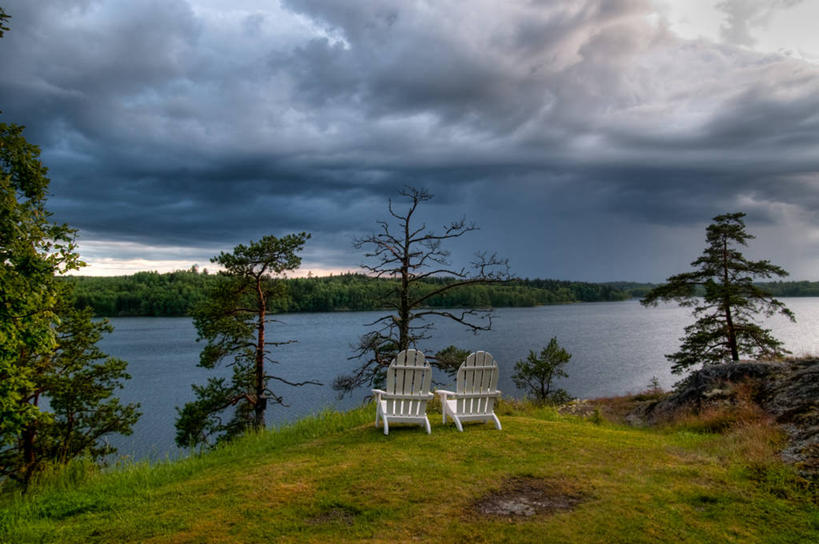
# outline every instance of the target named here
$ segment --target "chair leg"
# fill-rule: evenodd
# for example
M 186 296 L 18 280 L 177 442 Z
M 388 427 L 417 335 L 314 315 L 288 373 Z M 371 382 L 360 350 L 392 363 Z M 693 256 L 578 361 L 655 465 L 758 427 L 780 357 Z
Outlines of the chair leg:
M 427 434 L 431 434 L 431 429 L 429 420 L 427 416 L 424 417 L 425 423 L 424 423 L 426 431 Z
M 377 407 L 376 412 L 375 423 L 375 427 L 377 428 L 379 424 L 380 408 L 381 407 Z
M 496 426 L 497 430 L 502 430 L 501 424 L 499 420 L 495 414 L 493 413 L 492 412 L 492 417 Z
M 458 417 L 453 414 L 452 417 L 453 421 L 454 420 L 456 427 L 459 432 L 463 432 L 463 428 L 461 423 Z
M 389 434 L 389 428 L 388 419 L 384 416 L 383 418 L 384 434 L 387 435 Z

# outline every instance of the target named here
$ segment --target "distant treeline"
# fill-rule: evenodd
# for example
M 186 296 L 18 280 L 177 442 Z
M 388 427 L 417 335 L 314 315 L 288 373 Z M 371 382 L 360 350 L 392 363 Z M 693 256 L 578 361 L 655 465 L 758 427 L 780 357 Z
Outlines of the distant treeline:
M 203 300 L 209 284 L 216 279 L 217 275 L 190 270 L 167 273 L 141 272 L 128 276 L 105 277 L 73 276 L 64 279 L 74 284 L 75 302 L 80 307 L 90 306 L 97 316 L 188 316 L 194 305 Z M 499 284 L 467 286 L 430 299 L 428 306 L 457 308 L 476 307 L 522 307 L 581 302 L 617 301 L 641 297 L 656 284 L 627 282 L 589 283 L 542 279 L 521 279 Z M 383 309 L 385 300 L 395 285 L 392 280 L 374 278 L 359 274 L 345 274 L 336 276 L 287 279 L 288 297 L 277 310 L 283 312 L 366 311 Z M 775 296 L 819 296 L 819 282 L 774 282 L 759 284 Z M 430 292 L 447 280 L 433 278 L 420 285 L 420 291 Z
M 783 282 L 771 282 L 759 283 L 758 285 L 774 296 L 779 297 L 808 297 L 819 296 L 819 282 L 802 281 L 788 282 Z
M 756 284 L 774 297 L 819 297 L 819 282 L 803 281 L 792 281 L 788 282 L 778 281 L 776 282 L 760 282 Z M 605 284 L 619 291 L 621 291 L 633 298 L 642 298 L 648 291 L 657 286 L 657 284 L 647 283 L 625 282 L 609 282 Z
M 97 316 L 188 316 L 192 308 L 203 299 L 209 285 L 216 279 L 216 275 L 190 270 L 167 273 L 141 272 L 128 276 L 104 277 L 74 276 L 65 279 L 74 284 L 75 303 L 79 306 L 92 308 Z M 549 304 L 626 300 L 631 295 L 613 285 L 538 279 L 523 279 L 500 284 L 466 286 L 429 299 L 430 307 L 526 307 Z M 384 309 L 384 302 L 396 284 L 391 280 L 374 278 L 359 274 L 345 274 L 333 276 L 287 279 L 288 296 L 279 312 L 366 311 Z M 431 292 L 448 280 L 431 278 L 419 286 L 419 292 Z

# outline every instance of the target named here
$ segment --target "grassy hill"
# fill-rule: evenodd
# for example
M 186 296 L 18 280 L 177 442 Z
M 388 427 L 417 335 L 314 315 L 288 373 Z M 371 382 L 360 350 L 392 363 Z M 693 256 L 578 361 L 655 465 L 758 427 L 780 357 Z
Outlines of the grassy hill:
M 742 542 L 819 542 L 819 513 L 811 487 L 774 455 L 781 439 L 775 428 L 758 422 L 738 425 L 725 434 L 699 433 L 691 422 L 663 429 L 635 429 L 556 413 L 553 409 L 504 402 L 499 412 L 504 429 L 497 432 L 491 425 L 469 425 L 462 434 L 440 424 L 440 415 L 432 413 L 433 433 L 427 436 L 419 427 L 398 427 L 388 436 L 373 428 L 374 408 L 366 407 L 346 413 L 326 413 L 275 431 L 251 435 L 209 453 L 174 462 L 126 465 L 98 475 L 79 462 L 43 483 L 27 497 L 5 495 L 0 503 L 0 542 L 153 542 L 413 542 Z

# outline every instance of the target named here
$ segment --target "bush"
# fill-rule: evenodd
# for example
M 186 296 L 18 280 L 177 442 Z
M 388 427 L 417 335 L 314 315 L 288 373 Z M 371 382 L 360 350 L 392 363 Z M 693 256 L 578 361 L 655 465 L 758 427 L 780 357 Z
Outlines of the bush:
M 564 389 L 552 390 L 552 381 L 557 377 L 567 377 L 568 375 L 563 368 L 571 359 L 571 355 L 563 348 L 559 346 L 556 337 L 552 337 L 548 345 L 537 354 L 533 351 L 529 352 L 526 360 L 521 360 L 516 363 L 513 379 L 517 387 L 525 390 L 534 397 L 537 402 L 556 404 L 564 403 L 572 399 Z

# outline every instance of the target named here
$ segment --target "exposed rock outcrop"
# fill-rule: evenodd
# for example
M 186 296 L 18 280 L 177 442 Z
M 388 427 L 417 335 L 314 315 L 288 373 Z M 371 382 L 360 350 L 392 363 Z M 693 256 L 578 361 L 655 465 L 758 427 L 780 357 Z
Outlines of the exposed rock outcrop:
M 785 459 L 802 467 L 803 471 L 811 472 L 815 476 L 819 475 L 819 360 L 813 359 L 806 361 L 796 361 L 789 364 L 787 370 L 776 374 L 776 379 L 766 381 L 761 384 L 759 401 L 761 406 L 775 417 L 789 435 L 789 445 L 782 454 Z
M 819 359 L 803 359 L 781 362 L 742 362 L 730 364 L 707 366 L 693 373 L 677 386 L 674 392 L 661 400 L 637 406 L 627 419 L 634 423 L 654 424 L 668 421 L 681 412 L 701 409 L 712 405 L 737 402 L 737 386 L 744 383 L 747 391 L 752 391 L 752 400 L 774 417 L 788 434 L 789 442 L 783 453 L 785 460 L 796 464 L 803 474 L 813 477 L 819 476 Z

